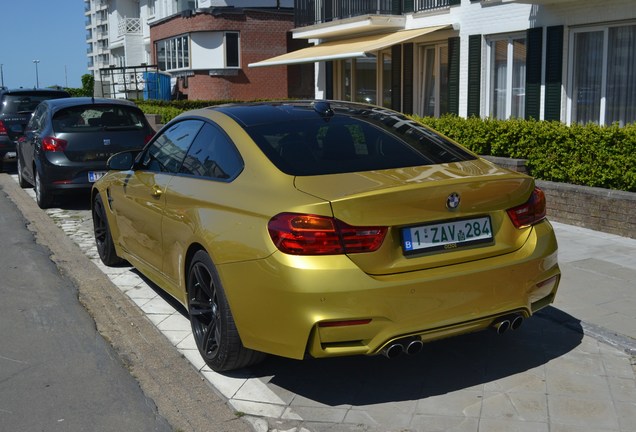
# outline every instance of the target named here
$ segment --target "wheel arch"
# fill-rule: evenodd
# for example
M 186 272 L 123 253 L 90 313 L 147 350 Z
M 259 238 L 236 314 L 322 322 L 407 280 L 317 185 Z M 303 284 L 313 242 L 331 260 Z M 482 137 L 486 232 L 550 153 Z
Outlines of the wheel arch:
M 214 262 L 207 249 L 200 243 L 196 242 L 190 244 L 186 252 L 184 262 L 184 266 L 182 274 L 182 279 L 181 283 L 183 283 L 184 291 L 186 298 L 188 295 L 188 285 L 187 281 L 189 269 L 194 256 L 198 251 L 205 251 L 208 255 L 214 264 Z

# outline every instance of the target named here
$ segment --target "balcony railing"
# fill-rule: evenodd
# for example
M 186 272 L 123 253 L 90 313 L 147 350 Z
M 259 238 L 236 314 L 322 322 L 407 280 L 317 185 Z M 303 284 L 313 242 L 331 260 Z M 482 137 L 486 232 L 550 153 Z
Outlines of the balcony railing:
M 119 20 L 118 27 L 118 35 L 123 36 L 129 34 L 138 34 L 142 33 L 141 20 L 140 18 L 124 18 Z
M 449 8 L 452 5 L 459 4 L 461 0 L 295 0 L 295 26 L 300 27 L 317 24 L 364 15 L 401 15 L 409 13 Z

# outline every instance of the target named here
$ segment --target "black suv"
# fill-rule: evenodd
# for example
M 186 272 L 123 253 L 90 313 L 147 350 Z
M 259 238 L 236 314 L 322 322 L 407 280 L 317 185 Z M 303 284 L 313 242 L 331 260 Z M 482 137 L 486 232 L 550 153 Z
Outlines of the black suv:
M 44 100 L 60 98 L 66 98 L 72 96 L 67 92 L 62 90 L 44 89 L 12 89 L 0 88 L 0 172 L 2 168 L 3 161 L 14 161 L 16 157 L 16 142 L 24 133 L 25 128 L 38 104 Z

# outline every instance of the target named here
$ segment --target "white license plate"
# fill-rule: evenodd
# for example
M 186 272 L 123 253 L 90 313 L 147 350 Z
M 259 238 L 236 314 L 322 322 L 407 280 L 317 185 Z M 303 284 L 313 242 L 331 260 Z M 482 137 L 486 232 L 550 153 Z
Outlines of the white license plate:
M 91 183 L 95 182 L 105 175 L 108 172 L 104 171 L 89 171 L 88 174 L 88 179 Z
M 402 229 L 402 245 L 404 253 L 407 254 L 440 250 L 451 250 L 478 243 L 490 242 L 493 237 L 490 216 L 476 218 L 450 221 L 441 223 L 415 226 Z
M 9 160 L 10 159 L 16 159 L 16 152 L 7 152 L 6 154 L 5 152 L 4 158 Z

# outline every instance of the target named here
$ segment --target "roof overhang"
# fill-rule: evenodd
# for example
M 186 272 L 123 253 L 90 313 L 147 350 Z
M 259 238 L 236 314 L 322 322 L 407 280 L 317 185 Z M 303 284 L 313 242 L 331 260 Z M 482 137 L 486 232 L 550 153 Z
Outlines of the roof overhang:
M 378 51 L 400 43 L 406 42 L 427 34 L 450 27 L 446 25 L 409 30 L 405 30 L 389 33 L 370 35 L 360 37 L 327 42 L 317 45 L 291 52 L 258 62 L 249 64 L 248 67 L 256 67 L 289 65 L 352 58 L 367 57 L 373 55 Z

